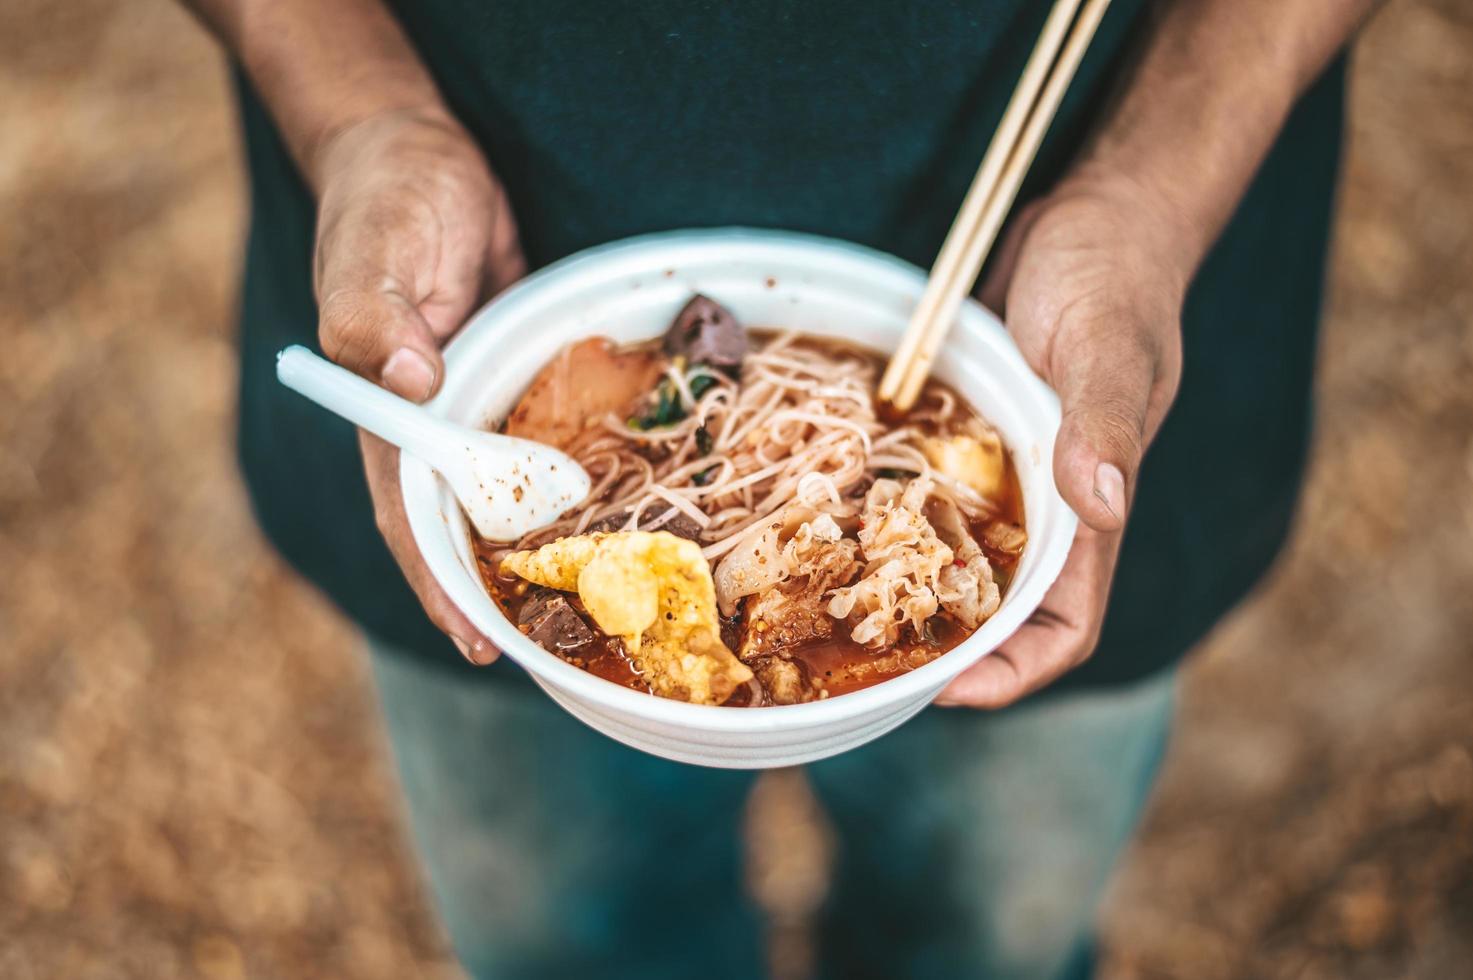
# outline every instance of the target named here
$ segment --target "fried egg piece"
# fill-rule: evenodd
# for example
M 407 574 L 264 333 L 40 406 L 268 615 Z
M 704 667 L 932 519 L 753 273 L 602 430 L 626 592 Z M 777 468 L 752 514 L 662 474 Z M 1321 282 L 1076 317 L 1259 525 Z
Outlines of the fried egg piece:
M 659 696 L 703 704 L 721 704 L 753 675 L 722 643 L 710 566 L 696 543 L 663 531 L 594 533 L 559 539 L 535 550 L 514 553 L 503 560 L 502 570 L 541 585 L 578 593 L 595 624 L 606 634 L 620 639 L 643 677 Z
M 928 437 L 923 440 L 921 448 L 931 465 L 943 474 L 970 487 L 986 499 L 996 500 L 1002 492 L 1005 472 L 1005 451 L 998 434 L 989 431 L 983 438 L 977 438 L 967 435 L 957 435 L 949 437 Z

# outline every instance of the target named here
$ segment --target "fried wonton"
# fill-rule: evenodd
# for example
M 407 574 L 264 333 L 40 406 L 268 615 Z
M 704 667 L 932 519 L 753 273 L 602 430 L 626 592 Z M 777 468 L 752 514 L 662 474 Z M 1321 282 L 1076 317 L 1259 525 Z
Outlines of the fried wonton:
M 589 615 L 604 633 L 620 639 L 637 667 L 657 695 L 693 703 L 721 704 L 753 675 L 722 643 L 710 567 L 697 543 L 663 532 L 595 533 L 559 539 L 535 550 L 514 553 L 502 560 L 502 570 L 541 585 L 565 591 L 576 591 Z

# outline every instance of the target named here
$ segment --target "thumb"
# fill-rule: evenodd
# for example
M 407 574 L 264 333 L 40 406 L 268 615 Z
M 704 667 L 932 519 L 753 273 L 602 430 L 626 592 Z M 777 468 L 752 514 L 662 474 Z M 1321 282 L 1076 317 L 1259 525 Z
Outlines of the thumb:
M 327 291 L 320 305 L 319 338 L 324 354 L 334 361 L 414 402 L 425 401 L 438 387 L 443 374 L 443 362 L 431 328 L 412 302 L 390 284 L 374 290 L 355 287 Z
M 1057 356 L 1067 361 L 1055 375 L 1062 406 L 1062 419 L 1054 454 L 1055 480 L 1063 497 L 1087 526 L 1105 533 L 1122 529 L 1145 445 L 1153 388 L 1156 381 L 1156 359 L 1149 344 L 1129 331 L 1095 332 L 1082 343 L 1056 346 Z

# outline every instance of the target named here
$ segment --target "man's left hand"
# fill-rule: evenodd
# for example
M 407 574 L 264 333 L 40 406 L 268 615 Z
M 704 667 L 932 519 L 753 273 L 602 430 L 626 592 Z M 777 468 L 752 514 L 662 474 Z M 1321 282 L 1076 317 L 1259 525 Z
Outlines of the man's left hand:
M 1002 245 L 995 268 L 980 291 L 984 303 L 1000 313 L 1028 362 L 1060 395 L 1063 417 L 1055 448 L 1054 473 L 1059 492 L 1082 520 L 1064 569 L 1035 614 L 1006 643 L 955 679 L 939 696 L 937 705 L 1002 708 L 1045 686 L 1088 659 L 1098 640 L 1124 527 L 1143 454 L 1162 423 L 1176 392 L 1181 368 L 1180 310 L 1187 279 L 1173 251 L 1170 219 L 1126 181 L 1075 180 L 1022 211 Z

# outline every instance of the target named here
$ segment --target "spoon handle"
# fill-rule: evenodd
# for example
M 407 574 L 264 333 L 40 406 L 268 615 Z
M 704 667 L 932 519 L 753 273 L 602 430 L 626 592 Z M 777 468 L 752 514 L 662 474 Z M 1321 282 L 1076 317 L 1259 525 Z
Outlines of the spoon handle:
M 282 349 L 277 358 L 277 377 L 280 382 L 341 417 L 369 431 L 439 469 L 460 442 L 446 423 L 414 404 L 313 353 L 299 344 Z

